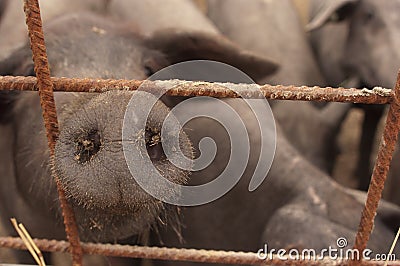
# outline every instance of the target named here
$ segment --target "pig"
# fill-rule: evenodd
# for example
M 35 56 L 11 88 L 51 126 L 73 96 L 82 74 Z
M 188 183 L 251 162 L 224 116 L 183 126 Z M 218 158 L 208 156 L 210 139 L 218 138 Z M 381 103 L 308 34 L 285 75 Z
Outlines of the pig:
M 6 7 L 7 1 L 5 0 L 1 0 L 0 3 L 0 22 L 2 17 L 2 16 Z
M 390 88 L 394 86 L 397 72 L 400 66 L 399 62 L 400 56 L 395 48 L 399 43 L 398 21 L 395 14 L 400 5 L 399 1 L 377 1 L 362 0 L 324 1 L 312 0 L 311 4 L 310 21 L 307 27 L 310 32 L 310 38 L 322 70 L 332 86 L 346 85 L 346 80 L 357 81 L 351 86 L 368 87 L 380 86 Z M 384 110 L 383 106 L 362 106 L 364 113 L 363 129 L 360 144 L 359 158 L 355 175 L 360 179 L 359 189 L 367 190 L 371 173 L 370 159 L 373 147 L 373 141 L 377 127 Z
M 354 237 L 363 203 L 353 192 L 342 188 L 320 171 L 308 163 L 288 142 L 283 135 L 278 125 L 277 142 L 277 152 L 274 165 L 264 184 L 256 192 L 248 193 L 248 186 L 251 170 L 255 163 L 255 153 L 250 160 L 251 165 L 237 186 L 229 193 L 217 201 L 203 206 L 183 208 L 181 211 L 183 227 L 182 234 L 183 242 L 175 237 L 175 233 L 167 228 L 162 228 L 159 236 L 153 239 L 155 245 L 160 245 L 159 240 L 160 236 L 164 244 L 171 247 L 202 248 L 232 250 L 256 251 L 263 242 L 273 243 L 273 247 L 304 247 L 308 242 L 313 243 L 311 247 L 322 249 L 333 243 L 340 235 L 344 235 L 350 240 Z M 197 184 L 198 180 L 208 180 L 214 178 L 216 173 L 220 172 L 225 164 L 228 145 L 226 135 L 213 121 L 204 118 L 193 121 L 186 126 L 190 138 L 193 142 L 196 149 L 198 141 L 204 136 L 210 136 L 218 143 L 219 163 L 204 171 L 192 173 L 189 184 Z M 382 202 L 376 229 L 370 247 L 379 251 L 379 246 L 390 244 L 395 226 L 397 207 Z M 250 132 L 256 132 L 254 118 L 243 105 L 241 101 L 231 99 L 225 101 L 237 109 L 247 123 Z M 174 16 L 177 12 L 164 12 L 158 9 L 150 9 L 156 14 L 150 17 Z M 294 229 L 290 233 L 278 235 L 273 233 L 273 227 L 277 228 L 280 224 L 282 230 Z M 316 221 L 322 226 L 313 234 L 307 227 L 307 222 L 314 225 Z M 258 147 L 257 136 L 252 135 L 252 147 Z M 300 214 L 295 217 L 290 216 L 291 211 Z M 330 215 L 331 211 L 337 212 L 339 216 Z M 209 109 L 208 104 L 204 103 L 203 109 Z M 130 1 L 133 10 L 136 1 Z M 144 12 L 137 12 L 135 18 Z M 285 227 L 285 225 L 295 225 L 291 228 Z M 179 263 L 173 262 L 169 264 L 177 265 Z M 138 5 L 149 3 L 144 1 Z M 163 262 L 153 262 L 158 265 Z M 123 10 L 132 10 L 127 7 Z M 166 19 L 163 21 L 175 21 Z M 294 71 L 290 74 L 295 75 Z M 320 214 L 323 218 L 319 219 Z M 256 79 L 260 81 L 265 79 Z M 254 210 L 263 210 L 258 212 Z
M 188 207 L 181 210 L 183 227 L 181 233 L 184 243 L 173 237 L 173 232 L 163 228 L 166 232 L 160 231 L 165 246 L 177 247 L 257 252 L 267 244 L 271 248 L 297 249 L 312 248 L 318 252 L 330 246 L 336 248 L 336 242 L 339 237 L 345 237 L 348 241 L 346 248 L 351 248 L 364 204 L 365 193 L 350 190 L 341 186 L 306 160 L 286 139 L 277 122 L 277 147 L 273 164 L 266 179 L 257 190 L 249 192 L 248 186 L 256 165 L 260 144 L 260 138 L 257 120 L 244 102 L 234 99 L 223 100 L 239 113 L 251 135 L 249 149 L 253 149 L 246 169 L 238 184 L 229 192 L 219 199 L 209 204 L 193 207 Z M 242 145 L 238 143 L 230 143 L 223 129 L 213 120 L 206 118 L 200 118 L 187 124 L 194 147 L 204 135 L 210 137 L 218 144 L 218 153 L 216 159 L 219 163 L 201 171 L 192 173 L 188 184 L 195 184 L 198 179 L 210 179 L 223 170 L 229 158 L 229 145 Z M 391 245 L 400 215 L 398 206 L 382 201 L 375 222 L 374 230 L 368 247 L 375 252 L 387 252 L 387 247 Z M 157 262 L 157 265 L 193 265 L 188 263 L 166 262 Z M 198 108 L 207 110 L 211 107 L 206 102 Z M 154 245 L 161 245 L 154 241 Z
M 211 21 L 199 11 L 195 4 L 190 0 L 171 0 L 166 2 L 155 0 L 137 1 L 139 0 L 112 0 L 107 9 L 107 15 L 114 18 L 125 21 L 134 23 L 143 34 L 148 35 L 160 30 L 168 28 L 173 28 L 188 31 L 201 31 L 215 34 L 219 34 L 219 31 Z
M 281 65 L 277 73 L 266 79 L 257 80 L 256 82 L 300 86 L 306 85 L 311 86 L 317 85 L 322 86 L 326 84 L 316 62 L 295 7 L 291 0 L 273 1 L 254 0 L 249 2 L 237 0 L 225 1 L 209 0 L 207 3 L 208 15 L 222 33 L 243 47 L 256 53 L 269 56 Z M 279 123 L 284 133 L 296 148 L 311 162 L 327 173 L 332 173 L 334 162 L 338 152 L 335 139 L 340 128 L 339 126 L 350 108 L 349 104 L 330 103 L 324 108 L 320 108 L 311 103 L 303 102 L 278 102 L 272 103 L 275 118 Z M 252 15 L 243 16 L 244 13 Z M 240 21 L 236 17 L 241 17 Z
M 320 72 L 314 58 L 303 29 L 298 15 L 292 1 L 260 1 L 256 0 L 246 4 L 239 1 L 217 1 L 209 0 L 207 3 L 208 11 L 208 15 L 222 33 L 232 40 L 244 47 L 257 53 L 266 55 L 273 59 L 280 64 L 280 68 L 278 72 L 267 80 L 274 84 L 291 85 L 324 85 L 325 81 Z M 240 11 L 253 15 L 240 21 L 234 19 Z M 293 55 L 297 56 L 295 59 Z
M 342 67 L 342 58 L 345 47 L 349 29 L 348 21 L 344 19 L 346 8 L 340 9 L 338 8 L 347 1 L 310 1 L 310 20 L 306 27 L 310 34 L 309 38 L 319 66 L 328 84 L 332 86 L 336 86 L 340 84 L 346 85 L 346 79 L 349 78 Z M 358 86 L 360 81 L 355 77 L 349 77 L 354 79 L 354 85 Z M 316 17 L 324 12 L 326 17 L 323 22 L 320 15 L 318 20 Z M 335 42 L 331 41 L 332 35 L 335 36 Z M 328 12 L 322 11 L 323 7 Z
M 0 36 L 7 36 L 7 38 L 0 38 L 0 47 L 2 48 L 0 52 L 0 59 L 4 58 L 17 48 L 25 44 L 27 33 L 27 27 L 25 23 L 25 16 L 23 7 L 24 1 L 2 0 L 0 4 L 4 7 L 0 8 L 3 12 L 2 20 L 0 24 Z M 43 21 L 45 21 L 63 14 L 72 12 L 85 11 L 90 11 L 100 13 L 106 12 L 108 0 L 71 1 L 57 0 L 55 1 L 40 1 L 41 13 Z
M 200 30 L 217 34 L 218 32 L 211 22 L 197 10 L 195 5 L 190 1 L 183 1 L 175 0 L 169 1 L 169 4 L 163 2 L 151 0 L 144 1 L 108 0 L 93 0 L 83 1 L 75 0 L 71 1 L 59 0 L 53 1 L 44 1 L 40 2 L 42 19 L 45 23 L 49 20 L 62 14 L 87 11 L 91 12 L 120 21 L 133 21 L 131 27 L 136 27 L 142 34 L 147 35 L 153 34 L 155 30 L 160 30 L 164 28 L 179 28 L 183 30 Z M 0 10 L 4 10 L 4 16 L 3 21 L 0 25 L 0 35 L 9 37 L 0 39 L 0 46 L 2 49 L 0 52 L 0 58 L 3 58 L 16 48 L 24 44 L 25 41 L 27 28 L 25 24 L 25 16 L 23 10 L 23 1 L 19 1 L 1 0 Z M 180 12 L 174 12 L 174 10 L 180 10 Z
M 125 108 L 133 93 L 126 92 L 109 92 L 101 95 L 70 93 L 54 93 L 60 125 L 60 135 L 56 146 L 54 167 L 66 191 L 68 200 L 75 212 L 81 240 L 86 241 L 116 242 L 120 240 L 143 237 L 161 221 L 180 231 L 176 207 L 165 204 L 144 192 L 132 179 L 124 159 L 120 139 Z M 275 63 L 242 50 L 224 38 L 202 32 L 192 33 L 173 30 L 160 32 L 151 37 L 144 37 L 124 26 L 93 14 L 81 13 L 60 17 L 45 26 L 45 33 L 50 66 L 53 76 L 103 78 L 144 79 L 163 67 L 181 60 L 200 59 L 211 59 L 220 60 L 247 70 L 255 70 L 249 75 L 256 78 L 274 72 L 277 67 Z M 9 141 L 2 143 L 4 158 L 1 165 L 4 176 L 1 180 L 1 217 L 10 234 L 14 234 L 6 220 L 12 216 L 23 222 L 34 236 L 59 239 L 65 238 L 54 182 L 50 175 L 49 155 L 37 93 L 2 92 L 0 99 L 2 114 L 2 130 Z M 33 75 L 33 65 L 28 44 L 12 54 L 0 64 L 0 75 Z M 166 178 L 178 183 L 186 183 L 189 171 L 180 170 L 163 160 L 159 145 L 150 145 L 151 157 L 160 171 L 167 174 Z M 159 128 L 159 120 L 168 113 L 168 108 L 159 101 L 149 128 Z M 182 133 L 181 144 L 186 156 L 192 158 L 192 146 L 186 134 Z M 104 160 L 112 157 L 114 161 L 108 165 Z M 104 116 L 98 115 L 104 110 Z M 93 184 L 102 184 L 98 188 Z M 97 173 L 89 174 L 89 170 Z

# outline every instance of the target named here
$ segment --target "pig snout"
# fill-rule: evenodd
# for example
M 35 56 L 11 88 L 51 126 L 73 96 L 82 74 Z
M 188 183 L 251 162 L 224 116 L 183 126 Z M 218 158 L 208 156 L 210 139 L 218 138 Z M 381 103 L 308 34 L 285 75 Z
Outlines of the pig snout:
M 54 166 L 60 180 L 64 186 L 68 198 L 75 210 L 78 223 L 82 231 L 90 230 L 89 234 L 100 240 L 118 239 L 141 233 L 152 226 L 165 208 L 163 203 L 149 195 L 140 187 L 131 174 L 124 156 L 123 141 L 130 141 L 136 144 L 135 140 L 127 140 L 122 137 L 123 122 L 126 109 L 133 92 L 117 92 L 113 91 L 101 94 L 92 98 L 78 108 L 70 110 L 61 127 L 60 135 L 55 150 L 55 161 Z M 154 166 L 163 177 L 175 183 L 182 184 L 186 182 L 189 172 L 178 168 L 168 161 L 163 151 L 160 135 L 162 123 L 170 110 L 162 103 L 158 101 L 150 113 L 142 138 L 150 160 Z M 193 157 L 191 144 L 186 134 L 182 132 L 180 139 L 183 154 L 189 158 Z M 144 169 L 142 175 L 146 176 L 148 173 Z M 106 236 L 102 235 L 100 231 L 106 231 Z M 141 169 L 142 165 L 138 164 L 134 166 Z M 116 230 L 109 230 L 110 226 Z M 139 149 L 141 144 L 137 144 Z

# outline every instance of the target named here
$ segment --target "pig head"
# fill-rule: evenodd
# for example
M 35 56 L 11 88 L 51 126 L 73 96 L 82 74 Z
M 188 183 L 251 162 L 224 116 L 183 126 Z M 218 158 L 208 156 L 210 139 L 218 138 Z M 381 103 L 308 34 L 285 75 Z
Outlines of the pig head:
M 394 1 L 345 0 L 337 1 L 326 1 L 312 0 L 311 5 L 311 17 L 308 27 L 312 44 L 322 70 L 332 86 L 342 85 L 355 87 L 359 86 L 366 87 L 381 86 L 390 88 L 394 86 L 397 72 L 400 66 L 400 55 L 397 48 L 400 41 L 399 21 L 396 10 L 400 7 L 400 1 Z M 359 189 L 368 190 L 371 171 L 370 159 L 376 130 L 383 113 L 383 106 L 361 105 L 364 111 L 363 129 L 359 149 L 360 156 L 355 174 L 360 180 Z
M 158 221 L 177 216 L 169 211 L 172 207 L 162 203 L 141 190 L 131 177 L 123 156 L 121 135 L 122 121 L 126 106 L 131 96 L 132 92 L 110 92 L 103 94 L 55 93 L 56 102 L 61 132 L 56 147 L 55 169 L 66 191 L 68 200 L 75 210 L 81 238 L 94 241 L 114 241 L 146 232 Z M 192 33 L 170 30 L 145 38 L 103 18 L 88 14 L 75 14 L 58 18 L 46 27 L 45 31 L 50 67 L 53 76 L 102 78 L 143 79 L 165 66 L 182 60 L 201 59 L 212 59 L 224 61 L 237 67 L 255 70 L 250 75 L 263 76 L 276 69 L 276 65 L 268 60 L 243 51 L 222 37 L 211 36 L 206 33 Z M 12 129 L 5 130 L 14 141 L 6 143 L 5 151 L 9 151 L 8 162 L 1 163 L 8 173 L 2 181 L 2 219 L 15 216 L 25 223 L 34 235 L 49 238 L 64 238 L 54 183 L 50 175 L 49 156 L 37 93 L 25 93 L 3 92 L 0 100 L 3 112 L 2 122 Z M 12 54 L 0 64 L 0 74 L 5 75 L 34 75 L 28 45 Z M 147 151 L 159 171 L 171 176 L 166 178 L 177 183 L 185 183 L 189 175 L 187 171 L 179 170 L 163 159 L 163 155 L 158 145 L 147 145 Z M 153 113 L 146 136 L 153 136 L 169 109 L 159 101 Z M 192 158 L 192 148 L 186 134 L 182 133 L 181 145 L 187 157 Z M 10 194 L 18 198 L 10 203 Z
M 400 21 L 397 16 L 396 10 L 400 7 L 400 1 L 385 0 L 381 2 L 366 0 L 322 1 L 314 0 L 312 4 L 312 16 L 308 25 L 311 35 L 316 37 L 312 40 L 317 52 L 317 56 L 322 64 L 327 64 L 322 69 L 328 70 L 328 64 L 330 70 L 341 69 L 344 73 L 341 78 L 335 78 L 337 84 L 350 76 L 356 76 L 362 83 L 369 87 L 377 86 L 381 86 L 390 88 L 393 87 L 400 64 L 400 55 L 397 50 L 400 40 L 400 34 L 398 28 Z M 336 30 L 337 34 L 333 34 L 332 27 L 341 24 L 341 31 Z M 336 49 L 325 49 L 328 43 L 335 44 Z M 326 70 L 326 76 L 329 77 L 329 72 Z M 332 60 L 337 63 L 331 64 Z

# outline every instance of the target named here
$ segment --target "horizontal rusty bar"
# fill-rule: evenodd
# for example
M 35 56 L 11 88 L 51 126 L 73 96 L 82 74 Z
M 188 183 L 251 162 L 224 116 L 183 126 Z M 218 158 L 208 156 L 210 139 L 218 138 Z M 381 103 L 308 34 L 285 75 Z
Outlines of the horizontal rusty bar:
M 225 98 L 227 97 L 234 98 L 239 96 L 228 87 L 233 87 L 239 89 L 246 97 L 251 98 L 258 97 L 258 93 L 253 93 L 251 89 L 258 88 L 267 99 L 284 100 L 318 101 L 323 102 L 343 102 L 373 104 L 387 104 L 392 102 L 393 96 L 393 90 L 377 87 L 371 90 L 351 88 L 337 88 L 327 87 L 323 88 L 316 86 L 312 87 L 302 86 L 264 85 L 259 85 L 218 83 L 196 82 L 172 80 L 170 81 L 163 81 L 149 82 L 156 89 L 166 85 L 173 88 L 166 94 L 174 96 L 207 96 Z M 88 79 L 52 78 L 55 91 L 78 92 L 102 92 L 110 90 L 136 90 L 142 85 L 144 81 L 134 80 Z M 36 78 L 32 77 L 24 77 L 0 76 L 0 90 L 26 90 L 37 91 Z
M 260 260 L 256 253 L 248 252 L 221 251 L 209 250 L 184 249 L 160 247 L 130 246 L 126 245 L 85 243 L 81 243 L 84 254 L 94 254 L 115 257 L 121 257 L 140 258 L 179 261 L 186 261 L 208 263 L 238 264 L 257 265 L 342 265 L 346 265 L 347 261 L 339 259 L 337 260 L 332 260 L 326 257 L 321 260 L 295 260 L 286 256 L 285 259 L 274 258 L 272 259 Z M 34 239 L 35 243 L 41 251 L 54 252 L 69 252 L 69 243 L 65 241 L 50 240 L 42 239 Z M 11 248 L 25 250 L 26 248 L 23 242 L 20 238 L 6 237 L 0 237 L 0 247 Z M 384 265 L 384 261 L 363 261 L 363 265 Z M 392 261 L 387 265 L 400 265 L 400 261 Z

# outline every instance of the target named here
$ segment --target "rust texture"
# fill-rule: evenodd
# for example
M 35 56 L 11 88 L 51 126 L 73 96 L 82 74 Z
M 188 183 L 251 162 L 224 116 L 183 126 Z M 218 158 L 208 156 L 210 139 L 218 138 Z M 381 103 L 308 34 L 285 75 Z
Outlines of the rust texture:
M 95 254 L 116 257 L 121 257 L 140 258 L 166 260 L 177 261 L 186 261 L 206 263 L 235 264 L 258 265 L 347 265 L 347 261 L 338 259 L 334 261 L 327 258 L 320 260 L 295 260 L 288 257 L 281 259 L 275 257 L 271 259 L 261 260 L 258 258 L 256 253 L 246 252 L 221 251 L 209 250 L 184 249 L 136 246 L 86 243 L 82 243 L 82 249 L 87 254 Z M 68 252 L 69 248 L 69 243 L 65 241 L 61 241 L 41 239 L 34 239 L 35 244 L 43 251 L 52 252 Z M 6 237 L 0 237 L 0 246 L 3 247 L 26 250 L 26 248 L 22 240 L 18 238 Z M 363 261 L 362 265 L 384 265 L 384 261 Z M 400 265 L 400 261 L 392 261 L 387 265 Z
M 258 87 L 265 98 L 279 100 L 291 100 L 333 102 L 343 102 L 373 104 L 384 104 L 391 103 L 393 96 L 392 90 L 377 88 L 371 90 L 351 88 L 333 88 L 329 87 L 325 88 L 318 87 L 270 85 L 265 85 L 231 84 L 181 81 L 171 80 L 173 81 L 155 82 L 146 81 L 147 84 L 154 86 L 154 90 L 160 89 L 166 85 L 173 87 L 167 94 L 174 96 L 206 96 L 226 98 L 227 97 L 238 97 L 238 95 L 229 88 L 233 87 L 236 88 L 249 98 L 258 97 L 258 94 L 251 91 Z M 53 85 L 55 91 L 80 92 L 102 92 L 115 89 L 122 90 L 136 90 L 142 85 L 144 81 L 134 80 L 112 80 L 90 79 L 51 78 Z M 0 76 L 0 90 L 38 90 L 35 77 L 22 77 Z
M 368 191 L 365 205 L 363 209 L 358 231 L 356 236 L 354 248 L 358 249 L 360 251 L 364 250 L 367 246 L 368 241 L 373 228 L 375 216 L 385 183 L 386 178 L 388 173 L 393 154 L 397 142 L 400 125 L 400 72 L 399 72 L 394 92 L 394 95 L 387 117 L 383 135 L 377 157 Z M 360 261 L 355 261 L 351 264 L 357 265 Z
M 42 114 L 44 119 L 47 137 L 50 150 L 51 162 L 53 161 L 55 144 L 59 133 L 53 90 L 53 86 L 51 81 L 46 49 L 38 0 L 24 0 L 24 9 L 26 16 L 26 23 L 28 27 L 29 36 L 32 53 L 33 54 L 34 68 L 37 79 L 37 87 L 39 91 L 40 101 L 42 109 Z M 65 193 L 56 175 L 54 170 L 52 170 L 53 177 L 55 178 L 59 195 L 59 199 L 62 209 L 67 237 L 71 244 L 71 252 L 73 259 L 73 265 L 82 265 L 82 250 L 80 244 L 77 226 L 76 225 L 73 210 L 68 204 L 65 195 Z

